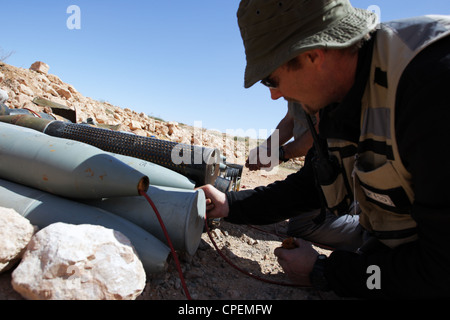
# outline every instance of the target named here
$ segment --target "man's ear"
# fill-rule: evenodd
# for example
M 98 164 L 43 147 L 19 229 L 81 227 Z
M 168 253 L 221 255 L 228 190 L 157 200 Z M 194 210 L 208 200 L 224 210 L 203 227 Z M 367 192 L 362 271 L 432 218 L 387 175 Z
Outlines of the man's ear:
M 321 67 L 323 65 L 325 58 L 325 51 L 322 49 L 315 49 L 313 50 L 307 51 L 305 54 L 305 58 L 309 64 L 310 63 L 311 63 L 317 67 Z

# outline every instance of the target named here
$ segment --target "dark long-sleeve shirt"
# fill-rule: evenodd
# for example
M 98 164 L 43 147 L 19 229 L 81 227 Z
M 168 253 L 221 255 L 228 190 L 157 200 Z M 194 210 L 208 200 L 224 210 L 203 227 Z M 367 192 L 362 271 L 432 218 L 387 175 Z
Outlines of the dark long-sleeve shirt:
M 415 197 L 411 213 L 418 226 L 418 240 L 391 250 L 384 250 L 365 255 L 335 250 L 329 257 L 325 270 L 325 274 L 331 289 L 341 296 L 347 296 L 371 298 L 417 298 L 450 297 L 450 203 L 450 160 L 448 148 L 450 141 L 450 37 L 446 37 L 427 48 L 416 57 L 405 70 L 399 83 L 396 105 L 396 137 L 401 159 L 407 170 L 412 174 Z M 227 221 L 243 224 L 269 224 L 278 222 L 294 216 L 303 211 L 320 207 L 320 201 L 311 164 L 307 159 L 305 167 L 285 180 L 276 182 L 268 186 L 244 191 L 226 193 L 231 210 Z M 359 138 L 360 119 L 361 115 L 360 102 L 368 75 L 372 46 L 371 42 L 361 49 L 355 84 L 343 102 L 326 108 L 321 112 L 320 132 L 321 138 L 337 138 L 357 142 Z M 369 276 L 368 269 L 372 264 L 378 266 L 381 273 L 381 290 L 369 290 L 366 283 Z

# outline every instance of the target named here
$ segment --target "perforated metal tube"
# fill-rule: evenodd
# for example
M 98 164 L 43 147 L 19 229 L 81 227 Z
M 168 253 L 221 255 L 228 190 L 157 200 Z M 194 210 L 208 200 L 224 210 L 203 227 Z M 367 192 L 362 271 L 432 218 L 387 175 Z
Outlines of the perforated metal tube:
M 158 139 L 139 136 L 132 134 L 93 127 L 86 125 L 65 123 L 58 121 L 53 121 L 47 125 L 44 132 L 50 135 L 82 142 L 96 147 L 102 150 L 124 155 L 130 156 L 152 162 L 182 174 L 196 182 L 197 186 L 214 183 L 219 173 L 219 151 L 214 149 L 177 143 Z

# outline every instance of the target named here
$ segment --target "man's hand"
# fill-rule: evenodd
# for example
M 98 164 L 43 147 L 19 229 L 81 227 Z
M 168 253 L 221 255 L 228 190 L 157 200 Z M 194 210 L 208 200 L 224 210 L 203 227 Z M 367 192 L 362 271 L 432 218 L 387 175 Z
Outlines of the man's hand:
M 199 188 L 203 190 L 205 194 L 206 200 L 206 212 L 208 218 L 223 218 L 228 216 L 229 210 L 228 202 L 224 193 L 220 191 L 211 185 L 206 185 Z
M 275 249 L 274 253 L 278 258 L 279 263 L 288 276 L 295 284 L 305 286 L 311 286 L 309 275 L 312 270 L 318 255 L 317 251 L 313 249 L 312 244 L 300 239 L 296 239 L 295 242 L 297 249 L 287 249 L 279 248 Z
M 261 169 L 271 169 L 280 164 L 279 159 L 272 159 L 271 150 L 270 148 L 264 145 L 260 145 L 260 146 L 254 149 L 250 150 L 249 155 L 246 161 L 245 166 L 250 171 L 257 171 Z

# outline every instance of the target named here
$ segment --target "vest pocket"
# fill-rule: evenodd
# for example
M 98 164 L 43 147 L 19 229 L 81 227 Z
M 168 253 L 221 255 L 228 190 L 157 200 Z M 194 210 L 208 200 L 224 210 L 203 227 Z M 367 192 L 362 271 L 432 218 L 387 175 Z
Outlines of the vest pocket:
M 380 240 L 389 246 L 394 247 L 400 244 L 414 240 L 416 237 L 416 222 L 411 218 L 410 211 L 412 205 L 400 181 L 399 176 L 391 162 L 388 162 L 380 167 L 370 171 L 365 171 L 361 170 L 357 163 L 355 166 L 355 180 L 356 196 L 360 204 L 362 211 L 360 219 L 361 225 L 371 232 Z
M 362 171 L 357 162 L 355 168 L 355 173 L 358 179 L 360 190 L 365 196 L 366 201 L 373 203 L 383 209 L 399 214 L 410 214 L 411 206 L 412 205 L 404 189 L 401 184 L 399 177 L 391 162 L 387 162 L 380 167 L 370 171 Z

